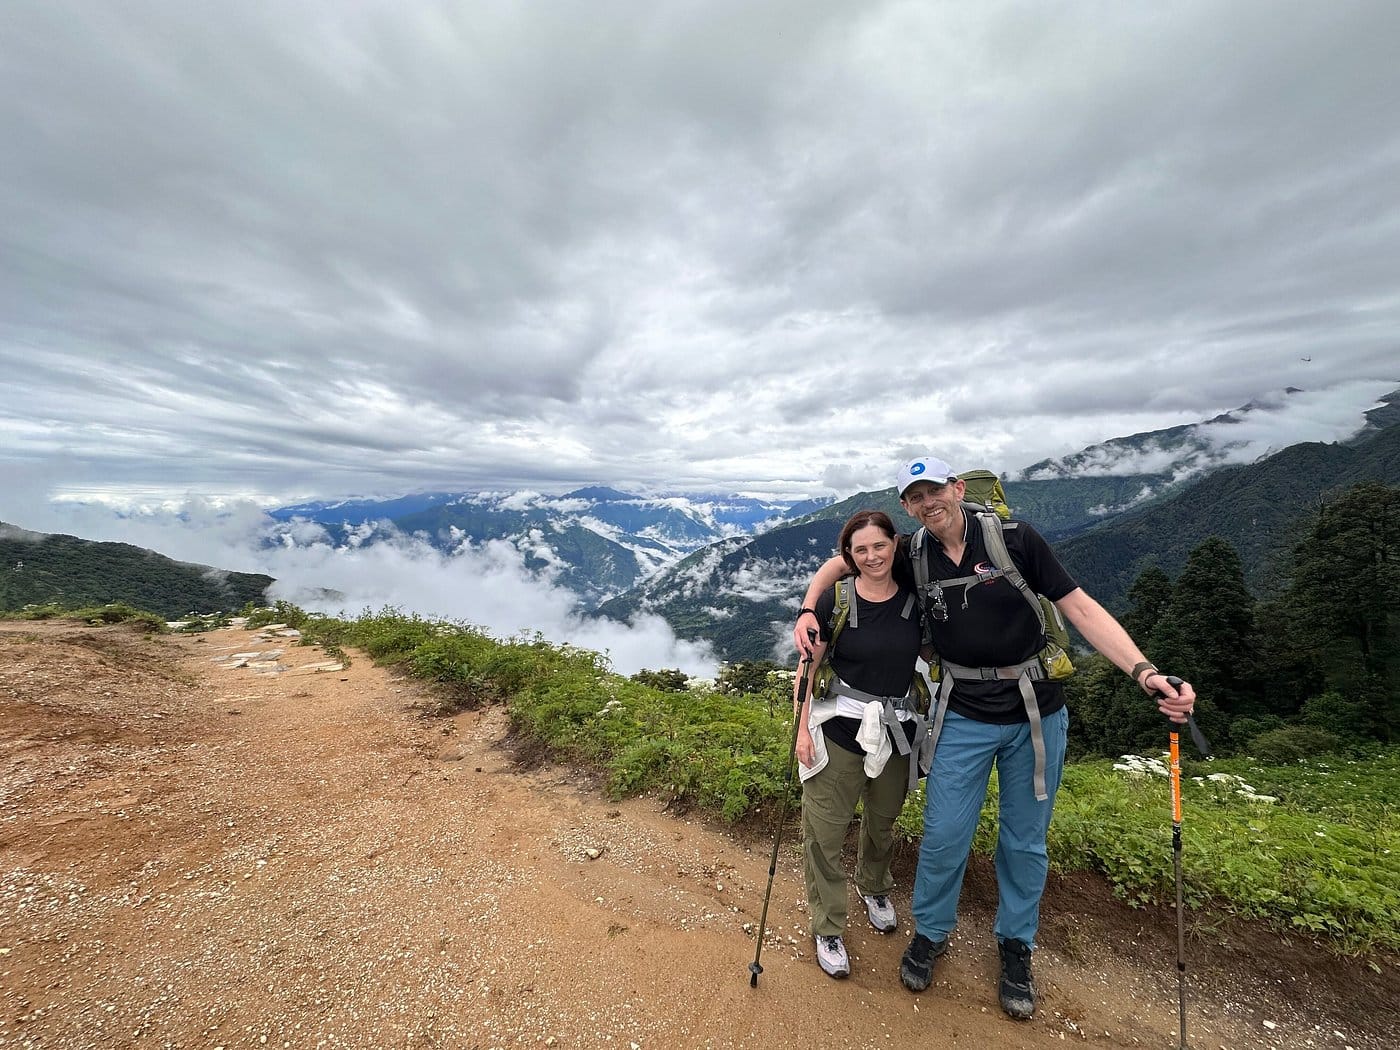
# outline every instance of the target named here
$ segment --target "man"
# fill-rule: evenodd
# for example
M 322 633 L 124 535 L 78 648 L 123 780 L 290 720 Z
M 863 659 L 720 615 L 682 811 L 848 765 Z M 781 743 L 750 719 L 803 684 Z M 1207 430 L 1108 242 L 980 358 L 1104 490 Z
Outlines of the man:
M 920 591 L 922 614 L 941 674 L 930 742 L 935 751 L 927 783 L 924 827 L 913 894 L 914 936 L 901 961 L 900 981 L 916 993 L 930 986 L 934 960 L 947 950 L 972 840 L 994 763 L 999 777 L 999 825 L 995 859 L 999 904 L 994 929 L 1001 959 L 999 1000 L 1006 1014 L 1022 1020 L 1032 1017 L 1036 997 L 1030 964 L 1048 866 L 1046 836 L 1064 762 L 1068 720 L 1062 686 L 1046 669 L 1044 620 L 1011 575 L 997 570 L 973 510 L 964 504 L 965 484 L 945 461 L 929 455 L 909 462 L 899 471 L 897 487 L 904 509 L 927 530 L 917 556 L 927 559 L 927 583 Z M 1067 574 L 1044 539 L 1026 522 L 1010 522 L 1001 532 L 1013 564 L 1032 594 L 1045 595 L 1094 648 L 1136 680 L 1169 719 L 1184 723 L 1194 707 L 1195 692 L 1187 682 L 1175 687 L 1147 660 L 1120 624 Z M 821 566 L 809 587 L 793 635 L 800 652 L 809 652 L 807 629 L 818 627 L 811 609 L 842 573 L 843 560 L 837 556 Z M 910 537 L 901 537 L 899 571 L 907 582 L 914 578 Z

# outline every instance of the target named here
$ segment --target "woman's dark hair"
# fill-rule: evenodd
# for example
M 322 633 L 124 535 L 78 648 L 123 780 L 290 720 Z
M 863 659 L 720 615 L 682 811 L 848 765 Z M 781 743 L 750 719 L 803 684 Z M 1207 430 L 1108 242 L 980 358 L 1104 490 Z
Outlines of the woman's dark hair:
M 876 526 L 890 539 L 897 539 L 897 531 L 890 517 L 882 511 L 866 509 L 857 512 L 849 518 L 841 530 L 838 542 L 839 553 L 852 573 L 859 576 L 859 571 L 855 565 L 850 553 L 852 537 L 855 532 L 868 526 Z

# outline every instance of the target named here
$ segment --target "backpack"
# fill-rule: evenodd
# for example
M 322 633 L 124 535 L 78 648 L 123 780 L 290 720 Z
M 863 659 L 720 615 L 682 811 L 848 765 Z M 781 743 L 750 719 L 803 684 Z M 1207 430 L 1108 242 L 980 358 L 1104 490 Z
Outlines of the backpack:
M 834 585 L 834 606 L 828 625 L 830 636 L 822 661 L 817 670 L 812 693 L 814 698 L 825 698 L 835 674 L 831 661 L 839 635 L 849 621 L 853 629 L 858 627 L 858 617 L 853 616 L 855 605 L 854 576 L 840 578 Z M 912 686 L 922 714 L 927 712 L 930 700 L 928 685 L 923 676 L 915 670 Z
M 1010 520 L 1011 514 L 1000 478 L 990 470 L 976 469 L 956 475 L 966 483 L 962 510 L 978 522 L 994 571 L 977 577 L 937 580 L 929 579 L 929 559 L 925 550 L 927 530 L 921 526 L 911 538 L 910 555 L 916 582 L 916 589 L 925 610 L 946 606 L 943 597 L 943 586 L 958 584 L 968 587 L 1002 577 L 1015 586 L 1033 610 L 1046 644 L 1038 656 L 1049 680 L 1065 679 L 1075 672 L 1068 654 L 1069 634 L 1058 609 L 1046 596 L 1036 594 L 1013 563 L 1003 533 L 1018 527 L 1018 523 Z M 931 645 L 931 617 L 925 616 L 924 640 Z M 939 676 L 937 661 L 929 663 L 934 680 Z

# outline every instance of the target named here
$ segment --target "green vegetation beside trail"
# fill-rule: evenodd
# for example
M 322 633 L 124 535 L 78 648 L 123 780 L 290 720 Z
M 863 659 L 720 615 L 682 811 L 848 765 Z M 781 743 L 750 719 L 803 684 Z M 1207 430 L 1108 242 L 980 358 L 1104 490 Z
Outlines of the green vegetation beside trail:
M 51 603 L 44 605 L 34 605 L 15 611 L 0 612 L 0 617 L 19 620 L 43 620 L 60 619 L 81 621 L 92 624 L 106 624 L 129 623 L 149 633 L 164 633 L 168 631 L 166 621 L 156 614 L 134 608 L 124 603 L 112 603 L 103 605 L 77 608 L 68 608 Z
M 1334 759 L 1280 767 L 1245 760 L 1187 763 L 1183 773 L 1183 864 L 1188 904 L 1266 921 L 1277 928 L 1328 937 L 1341 952 L 1400 949 L 1400 752 L 1392 748 L 1363 759 Z M 1089 761 L 1068 764 L 1058 796 L 1048 841 L 1051 864 L 1056 871 L 1093 870 L 1103 874 L 1118 895 L 1133 904 L 1171 904 L 1174 899 L 1170 789 L 1163 759 L 1127 762 Z M 974 850 L 989 854 L 995 849 L 997 790 L 994 776 L 974 840 Z M 908 801 L 897 826 L 906 837 L 917 837 L 922 823 L 923 791 Z

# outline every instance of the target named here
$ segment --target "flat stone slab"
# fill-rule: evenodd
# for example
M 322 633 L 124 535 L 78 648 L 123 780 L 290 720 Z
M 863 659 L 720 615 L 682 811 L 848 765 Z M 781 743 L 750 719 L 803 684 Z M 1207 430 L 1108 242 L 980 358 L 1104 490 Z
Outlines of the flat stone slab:
M 295 670 L 295 673 L 314 673 L 340 671 L 345 669 L 344 663 L 337 661 L 332 661 L 328 662 L 315 663 L 298 666 Z

